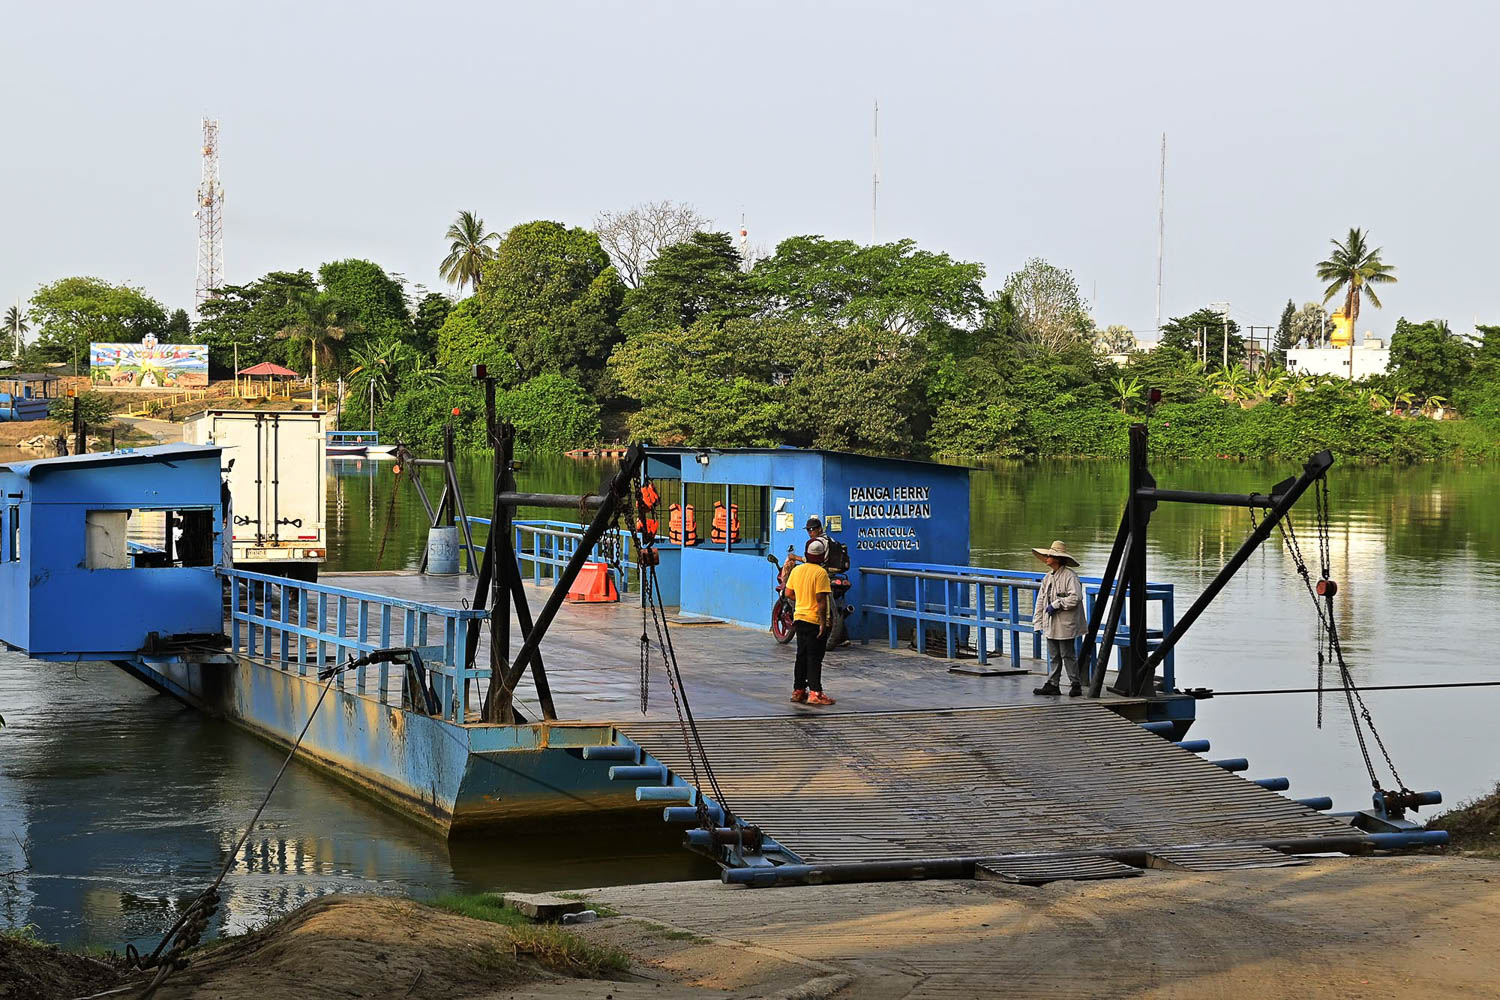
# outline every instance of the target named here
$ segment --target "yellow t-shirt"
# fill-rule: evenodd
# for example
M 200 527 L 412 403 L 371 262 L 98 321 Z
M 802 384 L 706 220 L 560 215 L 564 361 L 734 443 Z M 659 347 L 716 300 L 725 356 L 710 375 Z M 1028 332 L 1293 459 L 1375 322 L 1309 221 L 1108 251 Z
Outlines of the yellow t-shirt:
M 795 593 L 794 619 L 820 625 L 825 624 L 819 614 L 817 594 L 832 594 L 830 578 L 822 566 L 808 562 L 801 562 L 791 571 L 786 586 Z

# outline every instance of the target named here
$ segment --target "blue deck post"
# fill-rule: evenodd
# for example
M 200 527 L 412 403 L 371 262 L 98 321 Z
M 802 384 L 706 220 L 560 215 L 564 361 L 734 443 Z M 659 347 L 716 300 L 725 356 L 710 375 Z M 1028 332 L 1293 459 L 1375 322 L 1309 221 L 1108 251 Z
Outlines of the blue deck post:
M 231 649 L 236 652 L 241 652 L 241 622 L 237 615 L 239 604 L 240 582 L 236 579 L 231 579 L 229 588 L 231 617 Z
M 296 624 L 299 630 L 305 629 L 308 623 L 307 618 L 307 593 L 305 589 L 297 588 L 297 615 Z M 307 672 L 305 636 L 299 631 L 296 635 L 298 672 L 299 676 L 305 676 Z
M 956 634 L 957 629 L 953 620 L 953 611 L 952 600 L 954 581 L 943 580 L 945 646 L 947 659 L 954 659 L 956 654 Z
M 894 649 L 898 647 L 898 629 L 896 617 L 888 611 L 887 615 L 889 648 Z M 894 586 L 894 577 L 887 575 L 886 580 L 887 594 L 886 609 L 895 609 Z
M 347 597 L 340 595 L 337 600 L 336 607 L 336 624 L 337 634 L 341 640 L 345 639 L 348 623 L 347 608 Z M 334 646 L 334 654 L 336 662 L 342 664 L 346 659 L 346 647 L 342 641 Z
M 975 584 L 975 593 L 976 616 L 978 624 L 976 629 L 977 643 L 977 660 L 980 665 L 988 665 L 987 646 L 989 632 L 984 624 L 985 614 L 984 584 Z
M 325 661 L 325 645 L 322 636 L 327 631 L 327 595 L 320 592 L 317 596 L 317 629 L 319 637 L 315 645 L 315 659 L 316 671 L 322 669 Z M 337 677 L 337 685 L 341 690 L 344 686 L 344 678 L 341 672 Z
M 369 625 L 369 602 L 365 600 L 359 600 L 357 610 L 356 641 L 362 646 L 368 643 Z M 366 689 L 366 667 L 362 665 L 356 668 L 356 688 L 360 693 L 364 693 Z
M 925 653 L 925 632 L 923 618 L 923 614 L 926 609 L 926 596 L 925 579 L 916 576 L 913 580 L 914 609 L 915 613 L 915 648 L 920 653 Z
M 379 631 L 380 648 L 389 648 L 391 644 L 391 608 L 389 604 L 381 603 L 381 609 Z M 381 663 L 378 678 L 378 691 L 380 699 L 383 703 L 388 697 L 389 691 L 388 663 Z
M 289 636 L 284 626 L 290 618 L 290 596 L 284 584 L 278 587 L 280 602 L 280 613 L 277 619 L 284 627 L 278 630 L 280 650 L 281 669 L 285 669 L 290 657 Z

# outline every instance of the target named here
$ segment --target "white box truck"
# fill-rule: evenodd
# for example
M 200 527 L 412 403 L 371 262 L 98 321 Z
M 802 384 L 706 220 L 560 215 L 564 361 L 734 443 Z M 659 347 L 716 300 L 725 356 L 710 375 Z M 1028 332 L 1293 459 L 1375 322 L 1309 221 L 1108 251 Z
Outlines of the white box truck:
M 220 445 L 230 497 L 233 564 L 238 568 L 316 582 L 319 567 L 326 558 L 325 517 L 326 503 L 325 438 L 325 414 L 320 412 L 252 410 L 209 410 L 188 422 L 183 436 L 191 443 Z

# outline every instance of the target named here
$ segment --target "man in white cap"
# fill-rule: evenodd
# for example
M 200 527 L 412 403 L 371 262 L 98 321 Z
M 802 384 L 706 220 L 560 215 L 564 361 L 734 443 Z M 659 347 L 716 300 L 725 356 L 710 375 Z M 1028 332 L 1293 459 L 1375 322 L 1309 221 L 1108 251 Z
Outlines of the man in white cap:
M 1071 684 L 1068 696 L 1077 697 L 1083 693 L 1077 663 L 1077 640 L 1086 629 L 1081 582 L 1073 568 L 1080 564 L 1069 554 L 1064 543 L 1057 539 L 1046 549 L 1036 548 L 1031 551 L 1050 568 L 1042 580 L 1037 595 L 1033 620 L 1034 629 L 1043 635 L 1050 669 L 1045 684 L 1033 690 L 1035 695 L 1056 696 L 1062 694 L 1059 685 L 1062 671 L 1065 667 Z

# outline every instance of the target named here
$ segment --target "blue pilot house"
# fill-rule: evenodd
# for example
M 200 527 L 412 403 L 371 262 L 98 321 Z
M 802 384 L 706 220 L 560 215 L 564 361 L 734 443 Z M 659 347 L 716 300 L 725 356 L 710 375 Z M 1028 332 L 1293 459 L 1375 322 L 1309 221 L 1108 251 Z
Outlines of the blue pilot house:
M 966 565 L 969 559 L 969 474 L 966 468 L 912 460 L 878 458 L 831 451 L 784 448 L 705 449 L 651 448 L 646 470 L 658 493 L 658 534 L 664 539 L 659 574 L 667 603 L 679 603 L 682 612 L 758 627 L 768 626 L 777 573 L 765 558 L 769 553 L 783 559 L 789 550 L 801 554 L 808 537 L 803 525 L 811 515 L 821 519 L 829 537 L 843 543 L 851 560 L 849 603 L 862 607 L 878 586 L 883 602 L 886 583 L 859 570 L 901 561 Z M 883 635 L 885 622 L 866 623 L 860 614 L 848 619 L 850 636 L 859 640 L 871 627 Z
M 215 635 L 223 632 L 222 591 L 216 572 L 221 539 L 219 447 L 168 445 L 134 450 L 0 464 L 0 642 L 40 659 L 118 659 L 187 636 Z

